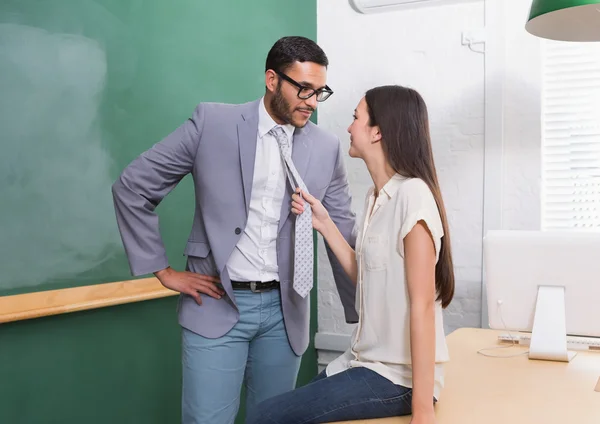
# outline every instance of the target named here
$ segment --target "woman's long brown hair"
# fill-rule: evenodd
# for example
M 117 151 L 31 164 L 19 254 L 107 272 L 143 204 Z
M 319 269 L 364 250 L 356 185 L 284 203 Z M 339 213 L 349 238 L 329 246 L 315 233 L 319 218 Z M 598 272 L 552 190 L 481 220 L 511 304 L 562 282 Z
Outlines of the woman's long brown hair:
M 454 295 L 455 281 L 447 217 L 439 185 L 432 152 L 427 106 L 420 94 L 415 90 L 400 86 L 391 85 L 376 87 L 366 92 L 365 98 L 370 119 L 370 125 L 379 127 L 382 137 L 382 146 L 387 159 L 394 171 L 405 177 L 412 178 L 419 178 L 425 182 L 431 191 L 436 202 L 441 219 L 444 234 L 442 238 L 439 259 L 436 265 L 435 274 L 435 282 L 437 294 L 437 300 L 441 300 L 442 307 L 446 308 L 450 303 Z

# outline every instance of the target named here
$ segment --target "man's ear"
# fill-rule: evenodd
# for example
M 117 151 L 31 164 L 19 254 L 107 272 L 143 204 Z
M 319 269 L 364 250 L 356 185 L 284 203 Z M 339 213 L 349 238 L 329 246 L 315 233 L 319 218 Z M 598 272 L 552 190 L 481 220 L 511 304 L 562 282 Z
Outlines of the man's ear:
M 278 81 L 278 77 L 276 73 L 272 70 L 268 69 L 265 74 L 265 84 L 267 89 L 271 92 L 275 92 L 277 87 Z

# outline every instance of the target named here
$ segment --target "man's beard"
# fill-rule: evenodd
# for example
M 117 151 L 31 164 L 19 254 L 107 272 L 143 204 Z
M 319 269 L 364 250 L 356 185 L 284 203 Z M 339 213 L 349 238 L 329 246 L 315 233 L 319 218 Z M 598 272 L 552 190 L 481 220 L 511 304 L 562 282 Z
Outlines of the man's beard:
M 300 124 L 294 121 L 293 117 L 293 113 L 289 104 L 283 96 L 281 92 L 281 83 L 280 81 L 270 103 L 271 110 L 277 119 L 285 123 L 285 124 L 289 124 L 297 128 L 302 128 L 307 124 L 305 123 Z

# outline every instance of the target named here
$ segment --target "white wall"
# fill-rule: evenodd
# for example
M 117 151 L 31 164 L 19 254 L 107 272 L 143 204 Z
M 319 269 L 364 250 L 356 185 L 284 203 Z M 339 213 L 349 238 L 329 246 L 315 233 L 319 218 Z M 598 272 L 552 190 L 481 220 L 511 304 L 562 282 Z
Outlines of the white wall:
M 501 228 L 515 230 L 541 229 L 541 129 L 540 121 L 541 107 L 541 46 L 540 39 L 528 34 L 524 28 L 528 15 L 531 1 L 515 0 L 502 0 L 504 12 L 501 27 L 504 33 L 505 49 L 501 72 L 503 76 L 503 121 L 504 125 L 503 148 L 503 175 L 502 196 L 503 220 Z
M 320 0 L 318 4 L 318 41 L 330 58 L 328 81 L 336 93 L 319 108 L 319 125 L 338 134 L 346 148 L 349 144 L 346 128 L 351 122 L 352 111 L 366 90 L 374 86 L 386 84 L 408 85 L 419 91 L 427 103 L 429 110 L 435 159 L 449 217 L 457 281 L 455 300 L 445 313 L 447 331 L 462 326 L 479 326 L 481 318 L 481 250 L 483 193 L 484 99 L 484 55 L 472 51 L 461 43 L 461 32 L 484 27 L 484 11 L 482 3 L 435 7 L 371 15 L 358 14 L 344 1 Z M 350 334 L 352 327 L 345 324 L 322 243 L 319 250 L 319 333 Z M 365 193 L 372 182 L 362 161 L 346 157 L 355 209 L 360 217 Z
M 318 41 L 330 58 L 328 82 L 336 94 L 319 107 L 319 125 L 338 134 L 345 147 L 350 146 L 346 127 L 351 123 L 352 111 L 366 90 L 374 86 L 388 84 L 407 85 L 419 91 L 429 107 L 434 154 L 449 219 L 457 282 L 455 299 L 444 313 L 446 333 L 463 326 L 480 327 L 482 319 L 482 246 L 484 203 L 490 208 L 499 208 L 498 219 L 487 220 L 486 229 L 502 228 L 513 229 L 538 228 L 540 220 L 539 91 L 539 45 L 536 39 L 527 35 L 523 28 L 530 1 L 506 0 L 502 4 L 504 15 L 489 13 L 499 0 L 490 0 L 456 5 L 449 5 L 368 15 L 356 13 L 345 0 L 318 0 Z M 317 348 L 325 346 L 332 350 L 345 350 L 353 325 L 346 325 L 321 239 L 319 249 L 319 291 Z M 493 58 L 471 50 L 461 43 L 462 32 L 484 29 L 486 16 L 492 19 L 496 33 L 486 35 L 501 41 L 502 49 L 494 45 Z M 360 220 L 365 193 L 372 183 L 362 161 L 346 157 L 355 210 Z M 486 109 L 490 119 L 499 122 L 499 151 L 488 149 L 488 161 L 484 160 Z M 339 353 L 319 351 L 319 360 L 322 365 Z M 503 95 L 489 98 L 490 86 L 501 91 Z M 497 175 L 497 184 L 483 185 L 486 174 L 489 179 Z M 485 45 L 477 44 L 472 49 L 482 50 Z M 498 75 L 498 81 L 490 80 L 490 75 Z M 522 16 L 521 22 L 513 16 Z

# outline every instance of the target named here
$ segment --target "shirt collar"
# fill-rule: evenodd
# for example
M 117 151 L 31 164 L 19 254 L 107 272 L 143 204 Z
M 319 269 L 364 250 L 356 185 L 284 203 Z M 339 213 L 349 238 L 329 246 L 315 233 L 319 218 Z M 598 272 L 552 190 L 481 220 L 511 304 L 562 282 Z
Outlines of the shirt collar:
M 292 141 L 295 128 L 290 124 L 281 125 L 277 124 L 269 114 L 266 109 L 264 102 L 266 101 L 264 97 L 259 101 L 258 122 L 258 134 L 261 138 L 265 136 L 273 127 L 280 126 L 284 131 L 288 137 L 289 140 Z
M 383 194 L 385 194 L 388 200 L 392 198 L 401 186 L 401 182 L 407 179 L 396 172 L 390 179 L 382 188 L 379 193 L 378 199 Z M 374 185 L 371 190 L 371 195 L 374 195 L 375 191 Z

